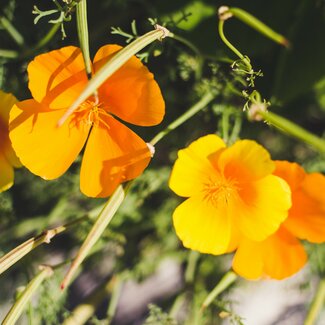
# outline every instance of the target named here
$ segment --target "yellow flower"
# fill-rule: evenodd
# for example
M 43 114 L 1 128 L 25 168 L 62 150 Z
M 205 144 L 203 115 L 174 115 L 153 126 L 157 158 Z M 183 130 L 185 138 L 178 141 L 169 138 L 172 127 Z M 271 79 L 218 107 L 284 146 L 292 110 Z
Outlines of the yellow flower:
M 323 193 L 325 188 L 325 177 L 318 173 L 307 174 L 299 165 L 285 161 L 276 161 L 276 169 L 274 174 L 284 179 L 290 186 L 292 193 L 292 206 L 289 212 L 288 217 L 277 232 L 265 240 L 260 242 L 253 241 L 246 238 L 242 238 L 233 262 L 233 267 L 236 272 L 242 276 L 249 279 L 256 279 L 262 277 L 270 277 L 276 279 L 282 279 L 292 275 L 297 272 L 304 266 L 307 261 L 307 255 L 299 239 L 307 240 L 313 243 L 320 243 L 325 241 L 325 197 Z
M 0 90 L 0 192 L 4 191 L 8 189 L 13 185 L 14 179 L 14 167 L 20 167 L 21 165 L 12 148 L 9 138 L 8 134 L 9 112 L 12 107 L 17 101 L 17 100 L 12 94 L 6 93 Z
M 179 151 L 177 159 L 173 168 L 169 184 L 171 189 L 177 194 L 188 198 L 174 210 L 173 219 L 176 232 L 185 247 L 205 253 L 216 254 L 221 254 L 232 251 L 237 248 L 239 241 L 242 236 L 255 241 L 262 241 L 278 230 L 279 226 L 287 217 L 291 202 L 291 195 L 290 188 L 284 180 L 272 174 L 275 165 L 267 151 L 255 142 L 250 140 L 242 140 L 227 148 L 222 140 L 217 135 L 208 135 L 195 141 L 187 148 Z

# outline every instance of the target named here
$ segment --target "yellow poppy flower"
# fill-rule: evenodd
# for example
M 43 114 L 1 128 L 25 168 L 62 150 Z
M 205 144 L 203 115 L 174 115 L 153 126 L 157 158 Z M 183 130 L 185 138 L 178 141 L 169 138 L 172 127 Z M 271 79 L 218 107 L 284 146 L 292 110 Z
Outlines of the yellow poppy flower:
M 0 192 L 4 191 L 8 189 L 13 185 L 14 179 L 14 167 L 20 167 L 21 165 L 12 148 L 11 143 L 8 136 L 9 132 L 8 128 L 9 118 L 9 114 L 10 110 L 17 100 L 12 94 L 6 93 L 0 90 Z
M 160 123 L 164 115 L 164 102 L 158 85 L 149 71 L 138 58 L 133 57 L 99 87 L 97 97 L 93 96 L 87 99 L 67 120 L 61 127 L 57 127 L 57 123 L 73 102 L 77 99 L 88 81 L 80 48 L 70 46 L 37 56 L 28 66 L 29 88 L 34 98 L 17 103 L 13 108 L 10 115 L 10 138 L 17 154 L 23 164 L 33 173 L 45 179 L 54 179 L 62 175 L 73 162 L 86 144 L 82 161 L 80 176 L 81 191 L 86 195 L 92 197 L 105 197 L 110 195 L 120 183 L 137 177 L 147 166 L 151 158 L 150 151 L 145 142 L 115 117 L 130 123 L 142 126 L 150 126 Z M 106 45 L 98 50 L 92 67 L 94 72 L 98 71 L 121 47 L 117 45 Z
M 237 247 L 241 236 L 257 241 L 262 241 L 275 232 L 286 218 L 291 204 L 291 197 L 290 188 L 284 180 L 272 174 L 275 165 L 267 151 L 255 142 L 250 140 L 240 140 L 227 149 L 222 139 L 215 135 L 207 135 L 190 144 L 188 148 L 180 150 L 171 174 L 169 186 L 175 193 L 188 199 L 176 208 L 173 215 L 174 226 L 177 234 L 185 247 L 205 253 L 216 254 L 222 254 L 233 250 Z
M 320 243 L 325 241 L 325 198 L 323 194 L 325 187 L 325 177 L 318 173 L 307 174 L 299 165 L 285 161 L 276 161 L 276 169 L 274 174 L 282 178 L 289 184 L 292 194 L 292 206 L 289 211 L 288 217 L 281 226 L 279 230 L 264 241 L 260 242 L 253 241 L 243 237 L 234 258 L 233 265 L 234 270 L 243 277 L 250 279 L 256 279 L 262 277 L 268 277 L 276 279 L 283 279 L 296 273 L 304 266 L 307 261 L 307 255 L 299 239 L 307 240 L 313 243 Z

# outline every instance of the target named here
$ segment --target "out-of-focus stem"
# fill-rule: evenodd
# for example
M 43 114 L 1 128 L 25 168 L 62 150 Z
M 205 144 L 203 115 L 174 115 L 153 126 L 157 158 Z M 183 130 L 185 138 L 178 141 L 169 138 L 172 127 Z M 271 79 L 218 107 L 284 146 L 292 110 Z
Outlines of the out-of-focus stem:
M 316 321 L 319 314 L 324 306 L 325 298 L 325 279 L 322 279 L 319 283 L 317 291 L 311 305 L 304 323 L 304 325 L 314 325 Z

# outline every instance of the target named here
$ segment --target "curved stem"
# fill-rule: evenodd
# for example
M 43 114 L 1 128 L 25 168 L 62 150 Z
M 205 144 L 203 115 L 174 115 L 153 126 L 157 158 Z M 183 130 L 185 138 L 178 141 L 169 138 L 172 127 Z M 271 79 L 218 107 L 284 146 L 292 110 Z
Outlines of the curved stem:
M 170 37 L 178 41 L 186 46 L 192 50 L 196 55 L 198 62 L 198 67 L 195 72 L 196 76 L 197 79 L 201 78 L 202 73 L 202 69 L 204 60 L 203 56 L 199 49 L 192 43 L 186 39 L 180 36 L 179 36 L 172 33 L 171 32 Z
M 202 55 L 199 49 L 192 43 L 186 39 L 178 35 L 175 35 L 173 32 L 172 34 L 171 32 L 170 37 L 182 43 L 193 51 L 196 55 L 200 57 Z
M 207 92 L 201 99 L 200 101 L 195 104 L 187 111 L 185 113 L 175 120 L 170 124 L 162 131 L 157 134 L 150 142 L 153 145 L 155 145 L 170 132 L 175 129 L 186 121 L 198 112 L 207 106 L 216 96 L 216 95 L 210 92 Z
M 61 23 L 55 23 L 57 24 L 53 24 L 53 25 L 46 35 L 31 49 L 24 52 L 19 56 L 18 55 L 18 59 L 23 59 L 27 57 L 31 56 L 38 51 L 48 44 L 52 39 L 53 38 L 60 27 Z
M 201 312 L 202 312 L 214 301 L 217 296 L 225 290 L 237 279 L 237 275 L 232 271 L 229 271 L 224 275 L 220 281 L 215 287 L 208 295 L 202 304 L 201 308 Z
M 311 325 L 315 324 L 316 321 L 318 316 L 324 305 L 325 299 L 325 279 L 322 279 L 319 284 L 316 294 L 311 305 L 304 323 L 304 325 Z
M 233 52 L 244 62 L 250 72 L 252 69 L 252 67 L 248 59 L 228 40 L 224 34 L 223 27 L 224 29 L 224 20 L 219 20 L 218 29 L 220 37 L 227 47 Z

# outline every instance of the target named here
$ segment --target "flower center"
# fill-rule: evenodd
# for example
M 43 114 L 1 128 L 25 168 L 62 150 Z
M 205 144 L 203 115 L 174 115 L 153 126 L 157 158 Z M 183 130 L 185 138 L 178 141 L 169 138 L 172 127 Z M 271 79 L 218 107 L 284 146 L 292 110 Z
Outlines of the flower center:
M 229 201 L 238 195 L 238 191 L 239 189 L 237 185 L 238 184 L 235 180 L 229 179 L 223 178 L 225 177 L 221 177 L 217 179 L 210 179 L 205 185 L 203 190 L 204 194 L 204 198 L 209 202 L 216 206 L 224 205 L 228 205 Z
M 74 126 L 76 126 L 80 127 L 85 125 L 88 126 L 96 125 L 97 127 L 99 123 L 101 123 L 105 125 L 105 126 L 109 128 L 109 127 L 102 117 L 104 115 L 109 116 L 109 114 L 105 109 L 102 104 L 97 101 L 91 100 L 87 100 L 79 106 L 78 110 L 76 110 L 73 114 L 72 122 Z

